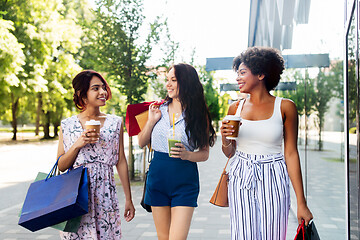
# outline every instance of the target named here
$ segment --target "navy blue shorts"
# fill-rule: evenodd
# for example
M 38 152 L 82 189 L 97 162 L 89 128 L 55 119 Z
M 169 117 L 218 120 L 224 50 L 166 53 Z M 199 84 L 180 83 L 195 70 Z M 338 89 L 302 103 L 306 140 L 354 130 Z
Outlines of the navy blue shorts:
M 168 206 L 172 207 L 179 206 L 197 207 L 197 200 L 199 193 L 199 177 L 197 163 L 169 157 L 168 153 L 165 153 L 154 151 L 154 156 L 149 167 L 146 186 L 145 199 L 145 203 L 151 206 Z

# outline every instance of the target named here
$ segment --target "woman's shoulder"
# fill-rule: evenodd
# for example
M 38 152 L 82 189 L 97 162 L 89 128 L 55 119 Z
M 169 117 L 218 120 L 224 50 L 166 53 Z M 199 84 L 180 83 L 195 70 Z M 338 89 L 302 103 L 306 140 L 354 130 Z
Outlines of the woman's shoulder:
M 61 124 L 64 125 L 65 124 L 72 123 L 77 120 L 77 115 L 73 115 L 73 116 L 66 118 L 62 120 L 61 119 Z
M 277 97 L 277 98 L 281 100 L 281 106 L 287 108 L 291 108 L 295 107 L 296 109 L 296 105 L 293 100 L 285 98 Z
M 293 114 L 297 115 L 297 108 L 295 102 L 290 99 L 285 98 L 281 98 L 281 102 L 280 109 L 281 107 L 281 112 L 286 115 Z
M 241 98 L 237 100 L 230 104 L 228 112 L 228 115 L 235 115 L 236 112 L 240 102 L 245 99 L 243 98 Z
M 120 116 L 119 116 L 112 114 L 106 114 L 106 118 L 109 120 L 118 121 L 122 121 L 122 117 Z

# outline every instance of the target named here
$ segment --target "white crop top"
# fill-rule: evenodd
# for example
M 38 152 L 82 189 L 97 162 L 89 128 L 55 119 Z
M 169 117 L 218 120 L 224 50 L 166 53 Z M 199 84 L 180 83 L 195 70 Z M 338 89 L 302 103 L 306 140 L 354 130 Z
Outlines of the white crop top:
M 264 155 L 282 153 L 283 131 L 283 121 L 281 111 L 281 104 L 282 98 L 276 97 L 272 116 L 268 119 L 264 120 L 250 120 L 242 119 L 242 124 L 239 129 L 239 133 L 237 141 L 237 149 L 245 153 L 250 154 Z M 240 102 L 235 115 L 240 116 L 240 115 L 245 99 L 240 101 Z

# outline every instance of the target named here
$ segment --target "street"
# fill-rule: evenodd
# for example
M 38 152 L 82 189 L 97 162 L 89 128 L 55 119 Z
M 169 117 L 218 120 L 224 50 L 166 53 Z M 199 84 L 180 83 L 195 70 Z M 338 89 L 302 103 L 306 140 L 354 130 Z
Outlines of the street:
M 22 227 L 17 224 L 19 218 L 18 215 L 26 194 L 28 186 L 35 177 L 39 171 L 45 172 L 49 172 L 56 160 L 57 140 L 46 141 L 0 145 L 0 157 L 1 155 L 0 167 L 0 239 L 6 240 L 35 239 L 59 239 L 58 230 L 50 228 L 44 229 L 33 233 Z M 201 190 L 198 201 L 198 206 L 195 210 L 190 231 L 188 238 L 189 240 L 208 239 L 230 239 L 229 215 L 228 208 L 216 207 L 208 202 L 216 186 L 223 168 L 227 160 L 221 151 L 221 142 L 219 137 L 214 147 L 210 151 L 210 157 L 208 161 L 198 164 L 200 173 Z M 154 225 L 151 214 L 147 213 L 139 204 L 142 195 L 143 185 L 135 182 L 132 187 L 133 201 L 136 208 L 136 217 L 129 223 L 122 221 L 122 225 L 123 239 L 130 240 L 140 239 L 151 240 L 157 239 Z M 294 214 L 290 209 L 288 231 L 288 239 L 293 239 L 297 228 L 297 221 Z M 124 204 L 124 197 L 121 186 L 116 186 L 121 208 Z

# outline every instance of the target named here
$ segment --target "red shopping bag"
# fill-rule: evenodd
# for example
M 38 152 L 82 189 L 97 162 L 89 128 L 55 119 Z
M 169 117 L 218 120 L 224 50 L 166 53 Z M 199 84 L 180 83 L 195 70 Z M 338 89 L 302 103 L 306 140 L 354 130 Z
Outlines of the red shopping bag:
M 147 112 L 149 108 L 149 105 L 155 101 L 150 101 L 152 102 L 144 102 L 136 104 L 131 104 L 127 106 L 125 125 L 127 129 L 128 133 L 130 137 L 133 136 L 137 135 L 141 130 L 145 124 L 147 120 Z M 164 101 L 165 100 L 161 100 L 161 105 Z
M 300 225 L 299 223 L 297 230 L 296 235 L 294 239 L 295 240 L 306 240 L 305 229 L 305 222 L 303 219 Z

